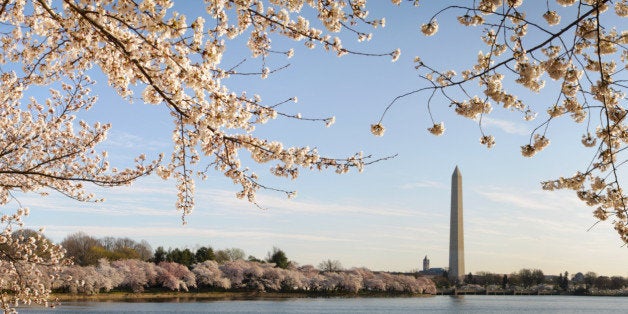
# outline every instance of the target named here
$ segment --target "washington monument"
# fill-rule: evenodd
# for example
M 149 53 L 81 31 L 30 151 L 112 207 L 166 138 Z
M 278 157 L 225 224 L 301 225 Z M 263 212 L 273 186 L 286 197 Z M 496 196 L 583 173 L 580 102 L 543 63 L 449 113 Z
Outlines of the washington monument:
M 448 276 L 451 281 L 463 281 L 465 272 L 464 263 L 464 242 L 463 219 L 463 206 L 462 183 L 462 177 L 457 165 L 452 176 L 451 199 L 450 235 L 449 262 L 449 267 Z

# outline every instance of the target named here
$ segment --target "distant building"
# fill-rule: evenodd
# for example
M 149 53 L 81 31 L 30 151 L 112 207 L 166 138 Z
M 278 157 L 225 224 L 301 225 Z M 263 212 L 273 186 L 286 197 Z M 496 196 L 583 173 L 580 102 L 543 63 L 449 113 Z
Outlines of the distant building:
M 580 284 L 585 283 L 585 277 L 583 273 L 579 272 L 574 275 L 573 276 L 571 280 L 574 284 Z
M 443 276 L 443 275 L 446 271 L 446 269 L 442 268 L 430 268 L 430 269 L 422 271 L 419 272 L 419 275 L 428 276 L 433 276 L 431 277 L 439 276 Z
M 427 276 L 442 276 L 443 274 L 446 270 L 443 268 L 430 268 L 430 261 L 426 254 L 423 260 L 423 270 L 418 272 L 420 275 Z

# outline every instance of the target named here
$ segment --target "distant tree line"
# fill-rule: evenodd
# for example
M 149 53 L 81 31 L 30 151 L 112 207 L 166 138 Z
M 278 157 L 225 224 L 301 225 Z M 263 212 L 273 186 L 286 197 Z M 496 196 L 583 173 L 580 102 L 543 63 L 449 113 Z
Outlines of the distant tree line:
M 598 276 L 595 272 L 577 273 L 570 277 L 568 272 L 561 273 L 557 276 L 553 275 L 545 275 L 541 269 L 529 269 L 525 268 L 510 274 L 499 274 L 482 271 L 474 274 L 470 273 L 465 276 L 463 284 L 470 285 L 477 285 L 485 287 L 490 286 L 501 286 L 502 289 L 507 289 L 515 287 L 526 288 L 537 287 L 542 285 L 551 286 L 558 291 L 568 291 L 576 293 L 587 293 L 590 289 L 605 290 L 618 290 L 625 289 L 628 285 L 628 279 L 621 276 Z M 437 276 L 432 279 L 439 288 L 448 288 L 451 284 L 447 278 L 447 272 L 442 276 Z
M 97 265 L 100 259 L 105 259 L 109 261 L 114 261 L 128 259 L 135 259 L 159 264 L 163 262 L 174 262 L 189 267 L 194 264 L 208 261 L 215 261 L 220 264 L 227 262 L 245 259 L 245 252 L 238 248 L 228 248 L 215 251 L 211 246 L 202 246 L 194 250 L 187 248 L 171 248 L 167 250 L 162 246 L 157 247 L 154 252 L 149 244 L 143 240 L 138 242 L 128 238 L 117 238 L 111 237 L 95 238 L 80 231 L 67 236 L 61 243 L 66 252 L 66 257 L 70 258 L 76 265 L 82 266 Z M 285 252 L 274 246 L 265 259 L 259 259 L 252 255 L 248 255 L 248 260 L 261 263 L 274 263 L 277 267 L 286 269 L 290 264 Z
M 96 265 L 100 259 L 106 259 L 110 261 L 129 259 L 136 259 L 146 261 L 152 258 L 153 254 L 151 246 L 144 240 L 138 242 L 127 237 L 121 238 L 108 237 L 98 238 L 88 235 L 83 232 L 79 232 L 68 235 L 61 243 L 62 247 L 66 250 L 66 257 L 71 258 L 74 264 L 82 266 Z
M 296 267 L 296 263 L 289 260 L 285 252 L 274 246 L 263 260 L 251 255 L 247 257 L 244 251 L 238 248 L 230 248 L 215 250 L 210 246 L 201 246 L 194 250 L 187 248 L 170 248 L 166 250 L 162 245 L 153 250 L 146 241 L 137 242 L 129 238 L 117 238 L 111 237 L 95 238 L 82 232 L 78 232 L 67 236 L 60 244 L 67 250 L 66 254 L 77 266 L 95 266 L 102 263 L 102 259 L 112 262 L 123 260 L 136 260 L 144 262 L 150 262 L 156 265 L 168 265 L 162 263 L 172 263 L 194 269 L 194 265 L 211 261 L 219 265 L 237 261 L 245 261 L 260 264 L 268 264 L 281 269 L 287 269 Z M 565 291 L 576 291 L 580 293 L 585 293 L 591 289 L 606 290 L 616 290 L 625 288 L 628 284 L 628 279 L 618 276 L 598 276 L 595 272 L 577 273 L 570 277 L 567 272 L 554 276 L 546 276 L 542 270 L 525 268 L 509 274 L 498 274 L 484 271 L 466 275 L 463 283 L 468 285 L 491 286 L 500 286 L 504 289 L 515 287 L 528 288 L 544 285 L 552 285 L 556 290 Z M 318 264 L 318 270 L 322 273 L 340 273 L 344 271 L 340 261 L 328 259 Z M 438 276 L 431 279 L 437 287 L 442 288 L 450 287 L 450 283 L 445 272 L 442 277 Z M 32 233 L 28 230 L 22 230 L 20 235 L 27 237 Z
M 592 289 L 592 288 L 600 290 L 611 290 L 622 289 L 628 286 L 628 279 L 620 276 L 605 276 L 601 275 L 599 276 L 594 272 L 581 273 L 579 272 L 574 275 L 570 281 L 572 286 L 576 289 L 580 289 L 584 288 L 586 290 Z

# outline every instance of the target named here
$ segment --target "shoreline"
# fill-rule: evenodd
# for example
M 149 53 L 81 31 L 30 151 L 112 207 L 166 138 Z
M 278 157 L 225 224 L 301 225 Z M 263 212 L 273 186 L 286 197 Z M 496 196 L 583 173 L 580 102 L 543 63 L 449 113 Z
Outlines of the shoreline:
M 364 292 L 355 294 L 351 293 L 325 293 L 317 292 L 313 293 L 303 292 L 264 292 L 242 291 L 202 291 L 196 292 L 166 291 L 133 293 L 133 292 L 116 291 L 89 295 L 82 294 L 54 293 L 50 295 L 50 300 L 62 302 L 106 302 L 110 301 L 127 302 L 183 302 L 206 301 L 254 300 L 269 300 L 288 299 L 311 298 L 415 298 L 440 296 L 453 294 L 447 294 L 439 293 L 435 295 L 425 294 L 382 293 Z M 594 294 L 583 295 L 573 294 L 539 294 L 517 293 L 514 296 L 604 296 L 626 297 L 628 295 Z M 472 295 L 488 295 L 484 293 L 462 293 L 457 296 Z M 514 294 L 487 294 L 493 296 L 512 296 Z
M 127 292 L 108 292 L 88 295 L 84 294 L 56 293 L 51 294 L 50 299 L 62 301 L 142 301 L 176 299 L 195 299 L 218 300 L 228 300 L 262 298 L 298 298 L 309 297 L 304 293 L 271 293 L 249 292 L 186 292 L 176 291 L 168 292 L 164 291 L 162 292 L 143 292 L 139 293 Z
M 180 301 L 207 300 L 226 301 L 230 300 L 277 299 L 308 298 L 353 298 L 384 297 L 388 298 L 419 297 L 431 297 L 435 295 L 427 294 L 416 294 L 392 293 L 384 292 L 380 293 L 366 292 L 354 294 L 355 293 L 326 293 L 316 292 L 312 293 L 304 292 L 264 292 L 242 291 L 228 291 L 224 292 L 216 291 L 194 292 L 168 291 L 150 292 L 139 293 L 127 292 L 108 292 L 89 295 L 81 294 L 59 293 L 54 293 L 50 295 L 50 300 L 67 301 L 119 301 L 140 302 L 144 301 L 153 302 L 165 302 L 170 299 Z

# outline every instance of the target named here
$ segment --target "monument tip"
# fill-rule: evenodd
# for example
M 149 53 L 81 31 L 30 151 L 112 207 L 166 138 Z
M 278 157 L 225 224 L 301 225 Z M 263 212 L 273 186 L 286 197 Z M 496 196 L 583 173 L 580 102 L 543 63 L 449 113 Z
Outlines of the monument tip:
M 459 169 L 457 165 L 456 166 L 454 172 L 453 171 L 453 176 L 461 176 L 460 170 Z

